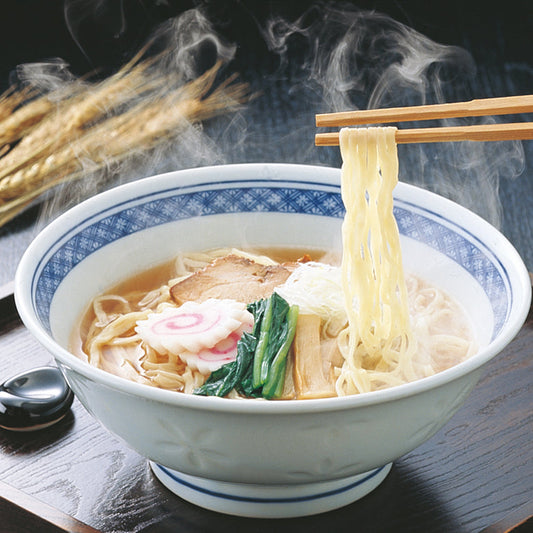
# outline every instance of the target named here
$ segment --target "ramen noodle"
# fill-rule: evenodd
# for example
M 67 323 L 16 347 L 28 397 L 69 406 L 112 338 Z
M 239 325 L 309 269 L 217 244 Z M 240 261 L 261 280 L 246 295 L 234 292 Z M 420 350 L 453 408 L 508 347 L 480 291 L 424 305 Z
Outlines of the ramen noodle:
M 398 180 L 398 163 L 395 139 L 396 127 L 380 128 L 343 128 L 340 133 L 340 147 L 343 160 L 341 190 L 346 212 L 342 228 L 343 250 L 342 269 L 344 293 L 349 325 L 345 332 L 343 353 L 345 361 L 337 385 L 338 394 L 346 394 L 374 389 L 374 382 L 391 385 L 415 379 L 416 375 L 413 368 L 413 355 L 416 351 L 416 342 L 411 328 L 398 229 L 393 214 L 393 190 Z
M 267 249 L 255 250 L 221 249 L 181 254 L 176 260 L 128 280 L 93 301 L 73 339 L 73 349 L 90 364 L 112 373 L 144 384 L 186 393 L 197 393 L 220 376 L 224 379 L 233 372 L 245 344 L 260 338 L 254 326 L 266 323 L 267 313 L 252 316 L 256 303 L 279 298 L 287 308 L 295 309 L 292 332 L 286 343 L 289 351 L 281 366 L 284 378 L 274 397 L 287 400 L 341 396 L 374 391 L 433 375 L 468 358 L 476 350 L 467 319 L 458 303 L 441 290 L 416 277 L 403 272 L 399 233 L 393 214 L 392 192 L 398 180 L 398 160 L 393 128 L 344 129 L 339 133 L 343 161 L 341 187 L 346 212 L 342 227 L 342 257 L 335 257 L 332 251 Z M 223 394 L 234 398 L 247 396 L 239 386 Z

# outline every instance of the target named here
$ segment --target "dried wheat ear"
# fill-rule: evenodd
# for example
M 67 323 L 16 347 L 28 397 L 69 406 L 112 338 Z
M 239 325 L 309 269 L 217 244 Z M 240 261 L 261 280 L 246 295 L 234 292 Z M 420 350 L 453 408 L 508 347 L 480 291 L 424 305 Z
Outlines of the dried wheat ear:
M 0 97 L 0 227 L 12 219 L 43 194 L 61 183 L 83 179 L 87 174 L 87 161 L 91 173 L 106 168 L 135 154 L 151 150 L 157 145 L 174 137 L 186 126 L 238 109 L 250 98 L 247 84 L 236 82 L 235 75 L 216 85 L 216 79 L 221 67 L 220 62 L 192 81 L 183 82 L 177 74 L 166 72 L 158 68 L 156 59 L 139 60 L 137 56 L 113 75 L 101 81 L 74 80 L 54 91 L 40 95 L 35 88 L 10 89 Z

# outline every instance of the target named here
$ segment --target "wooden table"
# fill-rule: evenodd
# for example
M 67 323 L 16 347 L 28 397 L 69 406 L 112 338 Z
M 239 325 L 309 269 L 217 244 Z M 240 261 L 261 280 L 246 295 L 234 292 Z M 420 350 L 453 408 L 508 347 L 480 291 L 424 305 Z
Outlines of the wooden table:
M 273 531 L 323 531 L 331 527 L 340 531 L 379 532 L 502 532 L 533 515 L 533 392 L 532 381 L 533 311 L 514 342 L 487 365 L 482 378 L 466 402 L 445 427 L 423 445 L 395 462 L 392 470 L 381 486 L 362 500 L 339 510 L 313 517 L 278 521 L 243 519 L 203 510 L 180 499 L 161 485 L 152 474 L 147 461 L 105 430 L 75 400 L 71 415 L 57 425 L 35 433 L 16 433 L 0 430 L 0 532 L 59 531 L 146 532 L 194 532 Z M 52 362 L 51 358 L 20 323 L 12 296 L 0 300 L 0 375 L 7 377 L 21 371 Z

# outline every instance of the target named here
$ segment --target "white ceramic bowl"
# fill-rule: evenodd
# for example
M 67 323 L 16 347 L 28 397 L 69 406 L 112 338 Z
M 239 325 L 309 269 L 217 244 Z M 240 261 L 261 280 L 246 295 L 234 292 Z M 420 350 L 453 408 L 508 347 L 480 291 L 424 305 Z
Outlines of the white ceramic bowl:
M 196 504 L 219 511 L 250 516 L 297 516 L 325 511 L 348 503 L 371 491 L 385 477 L 392 461 L 429 439 L 462 404 L 478 380 L 484 364 L 499 353 L 520 329 L 529 308 L 532 290 L 526 268 L 514 248 L 498 231 L 474 214 L 439 196 L 402 183 L 395 189 L 395 214 L 401 234 L 405 268 L 444 288 L 463 304 L 472 322 L 481 349 L 473 358 L 432 377 L 386 390 L 344 398 L 291 401 L 244 401 L 186 395 L 134 383 L 89 366 L 68 351 L 69 337 L 91 298 L 128 276 L 172 258 L 180 251 L 200 250 L 225 245 L 311 246 L 321 248 L 340 248 L 340 228 L 344 211 L 340 195 L 340 170 L 331 168 L 280 164 L 247 164 L 191 169 L 148 178 L 105 192 L 75 207 L 48 226 L 31 244 L 21 261 L 16 278 L 16 303 L 25 325 L 54 356 L 79 400 L 103 425 L 150 461 L 156 475 L 173 491 Z

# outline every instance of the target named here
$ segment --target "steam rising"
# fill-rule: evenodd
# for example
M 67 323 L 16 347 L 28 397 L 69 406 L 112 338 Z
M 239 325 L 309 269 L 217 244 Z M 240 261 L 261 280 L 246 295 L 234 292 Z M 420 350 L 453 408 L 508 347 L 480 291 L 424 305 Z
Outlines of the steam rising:
M 41 219 L 44 224 L 61 212 L 87 197 L 108 187 L 154 174 L 180 168 L 225 163 L 226 159 L 222 146 L 210 135 L 205 134 L 200 122 L 189 123 L 186 118 L 204 114 L 210 117 L 219 114 L 211 105 L 214 100 L 208 96 L 218 94 L 215 86 L 203 102 L 210 102 L 198 110 L 196 102 L 189 107 L 188 103 L 198 96 L 196 90 L 188 89 L 190 83 L 199 80 L 207 71 L 230 61 L 234 53 L 235 45 L 226 42 L 213 31 L 210 23 L 200 11 L 192 10 L 175 19 L 169 20 L 158 28 L 143 47 L 141 56 L 151 58 L 149 67 L 153 82 L 147 81 L 145 89 L 139 90 L 125 84 L 123 100 L 128 109 L 142 109 L 165 100 L 172 90 L 176 96 L 168 103 L 178 111 L 183 107 L 183 119 L 173 135 L 166 137 L 155 146 L 147 147 L 143 150 L 132 150 L 128 157 L 120 160 L 110 158 L 107 164 L 101 165 L 101 158 L 107 155 L 102 151 L 98 152 L 99 162 L 92 161 L 87 152 L 81 151 L 76 158 L 86 174 L 80 179 L 70 180 L 56 188 L 43 205 Z M 17 70 L 18 81 L 39 89 L 41 93 L 49 93 L 52 99 L 57 93 L 59 100 L 63 89 L 76 84 L 89 85 L 85 80 L 76 78 L 61 59 L 57 59 L 46 63 L 20 65 Z M 238 104 L 232 100 L 232 85 L 225 93 L 224 100 L 229 116 L 217 119 L 218 127 L 228 131 L 236 120 Z M 143 128 L 150 130 L 152 124 L 139 122 L 139 131 Z M 228 78 L 228 72 L 221 72 L 220 79 Z M 101 100 L 99 105 L 105 107 L 105 100 Z M 161 80 L 167 81 L 161 90 Z M 182 100 L 177 99 L 182 94 Z M 110 110 L 111 115 L 116 111 Z
M 273 161 L 341 166 L 338 148 L 314 148 L 314 113 L 353 109 L 388 107 L 465 100 L 486 96 L 471 93 L 471 85 L 476 73 L 472 57 L 464 49 L 439 44 L 385 15 L 334 4 L 317 4 L 293 21 L 274 16 L 265 22 L 257 22 L 257 32 L 273 56 L 278 59 L 278 69 L 263 75 L 254 65 L 235 65 L 238 59 L 237 43 L 228 42 L 215 30 L 216 24 L 201 9 L 187 11 L 158 28 L 150 40 L 153 52 L 165 51 L 157 67 L 180 75 L 184 81 L 193 79 L 218 60 L 226 62 L 229 70 L 238 68 L 245 82 L 247 71 L 262 79 L 261 94 L 242 111 L 199 127 L 190 127 L 167 144 L 147 154 L 138 154 L 120 168 L 113 168 L 114 184 L 173 169 L 230 162 Z M 496 226 L 500 226 L 502 213 L 498 195 L 499 179 L 517 177 L 524 169 L 524 156 L 521 143 L 508 141 L 484 143 L 471 142 L 406 145 L 399 146 L 401 180 L 435 191 L 475 211 Z M 53 63 L 20 67 L 18 76 L 47 89 L 74 79 L 65 64 L 58 60 Z M 47 205 L 46 218 L 102 187 L 101 179 L 79 181 L 82 189 L 59 192 Z M 66 18 L 74 37 L 81 24 L 83 2 L 71 0 L 66 5 Z M 404 124 L 399 127 L 422 127 L 489 122 L 485 119 L 460 119 Z M 121 11 L 116 11 L 115 32 L 118 36 L 124 32 L 127 21 Z M 289 104 L 286 110 L 275 109 L 271 102 L 276 98 Z M 101 0 L 93 4 L 101 14 L 111 4 Z
M 310 88 L 314 94 L 322 95 L 315 112 L 330 112 L 357 109 L 419 105 L 467 100 L 484 95 L 472 95 L 469 89 L 477 70 L 472 58 L 464 49 L 436 43 L 414 30 L 380 13 L 321 5 L 310 10 L 295 22 L 290 23 L 279 18 L 270 20 L 263 33 L 271 49 L 283 58 L 282 65 L 289 63 L 287 58 L 291 53 L 291 39 L 297 36 L 304 41 L 307 52 L 303 60 L 301 85 Z M 521 142 L 508 142 L 482 143 L 471 142 L 405 145 L 399 146 L 400 168 L 400 180 L 418 185 L 447 197 L 480 214 L 495 226 L 500 227 L 502 213 L 498 193 L 500 177 L 514 178 L 524 170 L 524 156 Z M 398 127 L 428 127 L 440 125 L 462 125 L 491 122 L 490 118 L 453 119 L 405 124 Z

